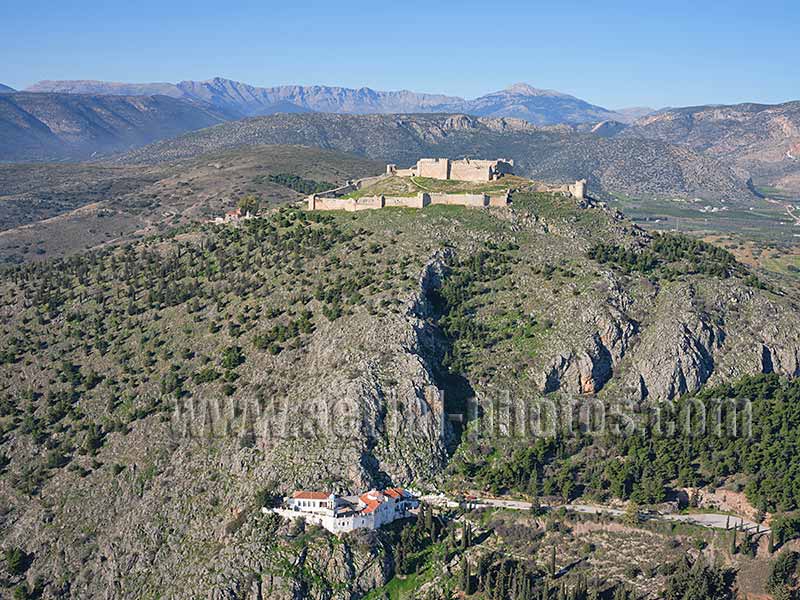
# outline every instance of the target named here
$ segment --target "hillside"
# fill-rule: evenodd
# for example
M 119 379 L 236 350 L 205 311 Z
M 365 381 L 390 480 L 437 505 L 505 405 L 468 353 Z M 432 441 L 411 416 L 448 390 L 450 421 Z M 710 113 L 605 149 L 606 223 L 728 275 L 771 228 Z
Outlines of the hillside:
M 438 481 L 459 441 L 458 432 L 441 424 L 442 412 L 463 413 L 465 398 L 474 394 L 485 411 L 504 389 L 515 399 L 543 392 L 654 403 L 752 373 L 794 374 L 800 367 L 800 316 L 791 296 L 772 290 L 724 251 L 677 236 L 650 237 L 613 211 L 554 195 L 518 195 L 512 208 L 491 210 L 444 207 L 322 214 L 282 208 L 241 226 L 194 225 L 118 247 L 5 270 L 1 278 L 0 437 L 0 535 L 4 548 L 19 548 L 24 559 L 1 575 L 8 592 L 24 578 L 45 597 L 93 598 L 113 590 L 114 597 L 358 598 L 392 578 L 398 553 L 385 536 L 330 538 L 311 528 L 292 532 L 258 510 L 271 496 L 301 486 L 352 491 L 390 482 L 424 488 Z M 542 452 L 543 486 L 563 488 L 564 466 Z M 479 453 L 486 461 L 498 456 L 488 445 Z M 438 404 L 436 388 L 445 390 L 445 406 Z M 498 535 L 511 536 L 511 530 L 497 526 Z
M 696 196 L 747 200 L 753 197 L 744 180 L 718 161 L 687 148 L 639 138 L 615 136 L 608 138 L 588 132 L 578 132 L 568 127 L 538 128 L 522 120 L 479 118 L 460 115 L 368 115 L 296 114 L 254 118 L 228 123 L 155 144 L 115 159 L 116 163 L 150 164 L 187 158 L 223 149 L 258 144 L 298 144 L 339 150 L 399 164 L 410 164 L 425 156 L 513 157 L 519 175 L 547 181 L 562 182 L 586 177 L 594 194 L 619 193 L 634 196 Z
M 161 139 L 222 122 L 227 117 L 217 109 L 165 96 L 101 96 L 19 92 L 0 95 L 0 161 L 79 160 L 129 149 Z
M 776 105 L 749 104 L 731 105 L 715 105 L 663 110 L 639 119 L 621 135 L 657 140 L 675 144 L 682 144 L 713 157 L 723 158 L 739 168 L 751 174 L 757 185 L 776 187 L 800 193 L 800 101 Z
M 270 87 L 258 87 L 219 77 L 204 81 L 183 81 L 176 84 L 132 84 L 92 81 L 42 81 L 29 87 L 27 91 L 38 92 L 126 94 L 164 94 L 196 101 L 206 102 L 241 116 L 254 116 L 285 112 L 317 112 L 351 114 L 426 113 L 435 112 L 460 112 L 481 116 L 522 118 L 537 124 L 581 123 L 624 118 L 610 111 L 569 95 L 551 90 L 542 90 L 523 83 L 470 100 L 447 95 L 418 93 L 406 90 L 396 91 L 379 91 L 364 87 L 358 89 L 326 86 L 306 86 L 290 85 Z
M 233 208 L 244 195 L 254 195 L 264 206 L 303 198 L 309 192 L 302 185 L 331 187 L 352 179 L 380 173 L 385 165 L 370 160 L 327 150 L 286 146 L 269 146 L 238 149 L 175 164 L 148 166 L 89 164 L 0 164 L 0 262 L 17 262 L 69 254 L 98 245 L 121 242 L 132 237 L 152 234 L 180 224 L 211 219 Z M 295 182 L 285 179 L 287 174 L 299 179 Z
M 0 85 L 0 94 L 11 93 L 15 92 L 16 90 L 8 86 L 1 84 Z

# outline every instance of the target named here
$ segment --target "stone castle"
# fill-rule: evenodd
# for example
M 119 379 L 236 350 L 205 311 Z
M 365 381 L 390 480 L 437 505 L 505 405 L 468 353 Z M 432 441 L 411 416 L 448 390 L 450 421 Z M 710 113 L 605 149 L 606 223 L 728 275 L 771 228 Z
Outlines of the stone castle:
M 426 158 L 418 160 L 416 165 L 406 169 L 398 169 L 396 165 L 392 164 L 387 165 L 386 174 L 398 176 L 414 176 L 445 180 L 453 180 L 475 182 L 486 182 L 495 181 L 506 174 L 513 174 L 513 168 L 514 164 L 512 159 L 483 160 L 472 160 L 467 158 L 460 160 L 452 160 L 448 158 Z
M 353 198 L 348 195 L 388 177 L 422 177 L 443 180 L 453 180 L 480 183 L 498 181 L 505 175 L 513 174 L 513 160 L 508 159 L 486 160 L 453 160 L 446 158 L 425 158 L 418 161 L 416 165 L 406 169 L 399 169 L 393 164 L 387 165 L 385 174 L 358 180 L 328 191 L 310 195 L 307 200 L 308 210 L 335 210 L 356 211 L 395 207 L 422 208 L 431 205 L 456 205 L 472 207 L 507 206 L 511 198 L 511 189 L 489 193 L 445 193 L 426 191 L 421 184 L 419 193 L 407 196 L 390 196 L 383 194 Z M 585 199 L 586 180 L 580 180 L 572 184 L 535 184 L 535 191 L 561 193 L 581 200 Z

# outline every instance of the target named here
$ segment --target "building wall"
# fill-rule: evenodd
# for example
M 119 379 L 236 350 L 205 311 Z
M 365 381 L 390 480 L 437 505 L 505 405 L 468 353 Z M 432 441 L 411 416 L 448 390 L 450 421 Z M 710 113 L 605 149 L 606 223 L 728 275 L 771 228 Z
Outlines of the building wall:
M 358 199 L 346 198 L 331 198 L 309 197 L 308 204 L 309 210 L 343 210 L 351 212 L 356 211 L 378 209 L 386 207 L 398 207 L 423 208 L 429 205 L 454 205 L 471 207 L 506 206 L 509 200 L 509 194 L 505 192 L 491 197 L 486 194 L 457 194 L 429 193 L 425 192 L 412 196 L 379 196 L 363 197 Z
M 402 197 L 400 196 L 387 196 L 384 198 L 386 207 L 394 206 L 416 208 L 422 208 L 426 206 L 430 203 L 430 196 L 426 193 L 420 193 L 415 196 Z
M 427 177 L 437 179 L 450 179 L 450 168 L 451 160 L 444 158 L 436 158 L 432 159 L 421 159 L 418 161 L 416 171 L 418 176 L 423 177 Z
M 374 514 L 364 515 L 336 516 L 332 514 L 326 514 L 279 508 L 264 509 L 273 512 L 286 519 L 291 520 L 302 518 L 309 524 L 320 526 L 334 533 L 342 533 L 364 528 L 375 529 L 394 520 L 393 511 L 389 514 L 382 514 L 379 521 Z
M 569 191 L 574 198 L 581 200 L 585 199 L 586 195 L 586 187 L 587 181 L 585 179 L 577 181 L 573 184 L 569 186 Z
M 501 207 L 509 205 L 510 196 L 510 192 L 505 192 L 501 194 L 490 195 L 489 200 L 489 206 L 497 207 Z
M 457 160 L 451 162 L 450 173 L 450 179 L 464 181 L 486 182 L 492 180 L 493 168 L 496 161 L 483 161 Z
M 489 197 L 485 194 L 443 194 L 432 193 L 430 196 L 430 203 L 433 205 L 457 205 L 473 207 L 481 207 L 489 205 Z

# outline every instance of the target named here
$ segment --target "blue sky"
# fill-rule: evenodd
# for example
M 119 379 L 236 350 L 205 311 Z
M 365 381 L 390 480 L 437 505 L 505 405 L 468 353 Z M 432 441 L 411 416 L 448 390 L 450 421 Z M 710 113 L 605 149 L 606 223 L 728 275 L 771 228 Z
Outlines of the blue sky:
M 719 1 L 555 2 L 383 2 L 243 2 L 146 0 L 94 2 L 76 0 L 51 2 L 6 0 L 0 4 L 0 82 L 19 89 L 41 79 L 97 79 L 117 81 L 174 81 L 221 76 L 257 85 L 320 84 L 447 93 L 472 98 L 520 81 L 569 93 L 609 108 L 638 105 L 655 107 L 750 101 L 775 103 L 800 98 L 800 1 Z

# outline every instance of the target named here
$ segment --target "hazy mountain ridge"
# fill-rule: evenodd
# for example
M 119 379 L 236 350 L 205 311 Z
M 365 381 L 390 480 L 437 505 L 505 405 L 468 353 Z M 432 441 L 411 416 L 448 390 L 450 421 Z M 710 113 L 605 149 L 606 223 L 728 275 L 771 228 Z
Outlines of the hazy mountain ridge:
M 259 87 L 219 77 L 204 81 L 183 81 L 176 84 L 160 83 L 131 84 L 94 81 L 42 81 L 29 87 L 26 91 L 105 94 L 137 93 L 144 94 L 164 94 L 185 99 L 205 101 L 230 111 L 238 111 L 239 116 L 254 116 L 283 112 L 301 112 L 305 111 L 353 114 L 377 114 L 407 112 L 463 112 L 480 116 L 513 117 L 522 118 L 541 125 L 561 123 L 575 124 L 613 119 L 626 121 L 626 117 L 572 96 L 551 90 L 542 90 L 523 83 L 515 84 L 504 90 L 493 92 L 472 100 L 440 94 L 418 93 L 406 90 L 394 91 L 380 91 L 365 87 L 356 89 L 332 86 L 311 86 L 289 85 L 269 87 Z
M 514 157 L 518 174 L 544 180 L 565 181 L 587 177 L 593 193 L 622 193 L 641 196 L 698 195 L 744 198 L 751 196 L 744 180 L 719 161 L 690 149 L 653 140 L 615 136 L 608 138 L 566 126 L 536 127 L 525 121 L 516 119 L 480 118 L 463 115 L 366 115 L 297 114 L 251 118 L 223 124 L 153 144 L 114 159 L 118 163 L 153 163 L 185 159 L 229 148 L 262 144 L 296 144 L 345 151 L 372 158 L 409 164 L 424 156 L 478 157 L 499 156 Z
M 637 106 L 635 107 L 627 107 L 618 109 L 614 109 L 614 112 L 625 119 L 621 122 L 632 123 L 636 120 L 658 111 L 655 108 Z
M 625 137 L 637 137 L 684 145 L 708 155 L 724 158 L 752 175 L 757 182 L 800 191 L 800 161 L 793 152 L 800 142 L 800 100 L 776 105 L 748 103 L 736 105 L 714 105 L 665 109 L 640 119 L 620 134 Z
M 216 108 L 166 96 L 92 96 L 88 95 L 17 92 L 0 95 L 0 161 L 14 161 L 59 159 L 80 160 L 96 155 L 122 151 L 157 140 L 216 124 L 226 120 L 227 116 Z
M 16 90 L 15 89 L 3 84 L 0 84 L 0 94 L 11 93 L 15 92 Z

